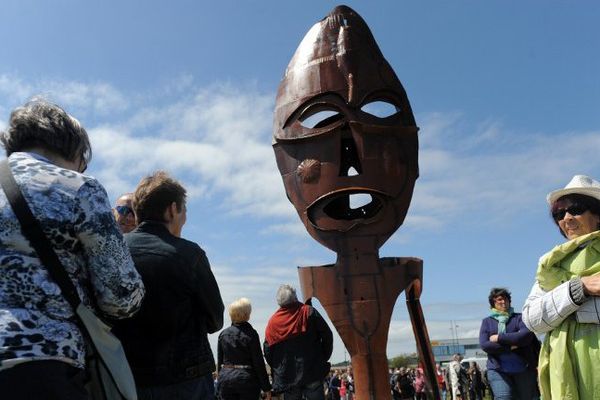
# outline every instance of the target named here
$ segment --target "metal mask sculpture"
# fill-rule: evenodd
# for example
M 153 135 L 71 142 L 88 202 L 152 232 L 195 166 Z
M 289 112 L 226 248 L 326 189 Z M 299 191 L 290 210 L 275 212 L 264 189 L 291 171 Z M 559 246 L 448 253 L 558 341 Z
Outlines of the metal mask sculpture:
M 294 205 L 311 236 L 335 252 L 341 251 L 339 242 L 340 232 L 346 239 L 368 235 L 377 235 L 377 249 L 401 225 L 407 212 L 418 171 L 417 154 L 417 129 L 407 96 L 399 80 L 381 53 L 369 29 L 360 16 L 347 7 L 338 7 L 325 19 L 313 27 L 304 38 L 290 62 L 278 91 L 274 132 L 277 159 L 288 196 Z M 372 115 L 369 108 L 383 104 L 394 111 L 388 115 Z M 351 199 L 363 193 L 362 199 L 372 198 L 371 202 L 361 207 L 352 208 Z
M 437 395 L 430 345 L 418 298 L 421 290 L 422 261 L 412 258 L 379 259 L 378 250 L 404 221 L 418 174 L 418 129 L 406 94 L 399 80 L 381 52 L 364 20 L 348 6 L 338 6 L 322 21 L 313 26 L 301 42 L 287 68 L 277 94 L 274 124 L 274 151 L 287 194 L 310 235 L 338 255 L 336 265 L 299 268 L 300 279 L 304 298 L 318 297 L 350 352 L 355 373 L 357 399 L 390 399 L 385 349 L 391 314 L 396 298 L 405 288 L 417 344 L 433 391 Z

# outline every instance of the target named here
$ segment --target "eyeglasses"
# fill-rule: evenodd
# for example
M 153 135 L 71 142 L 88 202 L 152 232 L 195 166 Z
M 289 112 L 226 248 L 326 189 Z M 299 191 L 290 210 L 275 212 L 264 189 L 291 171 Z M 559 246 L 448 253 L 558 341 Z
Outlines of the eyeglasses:
M 124 216 L 126 216 L 130 214 L 133 214 L 133 210 L 129 207 L 124 205 L 119 205 L 121 206 L 115 206 L 115 209 L 119 215 Z
M 571 215 L 574 216 L 581 215 L 587 211 L 589 209 L 585 206 L 577 204 L 572 204 L 572 205 L 564 209 L 559 209 L 553 212 L 552 215 L 555 221 L 559 221 L 563 220 L 567 212 Z

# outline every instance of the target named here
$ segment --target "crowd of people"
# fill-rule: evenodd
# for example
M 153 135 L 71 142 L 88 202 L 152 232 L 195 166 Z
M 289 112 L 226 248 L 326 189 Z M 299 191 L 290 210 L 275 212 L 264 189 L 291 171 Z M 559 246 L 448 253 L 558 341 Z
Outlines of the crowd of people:
M 328 375 L 325 385 L 326 398 L 329 400 L 354 400 L 354 379 L 351 366 L 344 369 L 332 369 Z
M 207 336 L 222 329 L 224 308 L 219 288 L 205 253 L 197 244 L 181 237 L 186 218 L 186 189 L 165 171 L 157 171 L 143 178 L 132 193 L 123 194 L 112 209 L 106 191 L 97 180 L 84 173 L 93 156 L 86 129 L 59 106 L 43 100 L 34 100 L 12 111 L 7 129 L 0 135 L 7 157 L 2 174 L 13 177 L 26 203 L 16 206 L 29 208 L 44 234 L 31 240 L 25 237 L 6 188 L 0 191 L 0 223 L 3 228 L 0 243 L 0 394 L 6 399 L 90 399 L 101 393 L 88 393 L 86 369 L 86 339 L 74 311 L 36 253 L 32 240 L 48 242 L 73 284 L 82 303 L 110 322 L 125 351 L 137 388 L 137 397 L 142 400 L 213 399 L 257 399 L 261 391 L 270 397 L 271 389 L 285 399 L 324 399 L 324 384 L 332 351 L 332 332 L 316 309 L 298 301 L 295 288 L 283 284 L 277 292 L 278 309 L 270 320 L 265 333 L 264 358 L 258 335 L 249 323 L 251 308 L 249 299 L 241 298 L 229 306 L 232 325 L 220 333 L 218 347 L 218 387 L 216 392 L 212 374 L 215 369 L 215 361 Z M 264 359 L 270 365 L 271 377 L 267 377 Z
M 452 362 L 448 363 L 443 368 L 441 364 L 436 364 L 436 377 L 439 390 L 443 400 L 454 400 L 458 399 L 467 400 L 482 400 L 486 393 L 489 389 L 485 375 L 485 371 L 482 371 L 475 362 L 471 362 L 467 368 L 459 361 L 463 359 L 459 354 L 454 354 Z M 406 399 L 417 400 L 423 400 L 427 399 L 427 394 L 426 383 L 422 368 L 418 367 L 413 368 L 405 367 L 400 367 L 393 370 L 390 369 L 389 374 L 392 397 L 393 400 L 402 400 Z
M 13 111 L 6 129 L 0 137 L 7 154 L 4 173 L 12 176 L 45 237 L 35 239 L 49 241 L 83 303 L 110 322 L 124 347 L 141 399 L 249 399 L 280 397 L 284 400 L 349 400 L 355 398 L 352 370 L 331 370 L 332 331 L 316 309 L 299 301 L 294 287 L 282 284 L 276 292 L 277 309 L 267 324 L 263 343 L 250 322 L 251 301 L 242 297 L 227 307 L 232 324 L 219 334 L 216 364 L 207 337 L 223 328 L 224 303 L 207 257 L 198 244 L 180 237 L 186 220 L 186 189 L 165 171 L 158 171 L 142 179 L 133 192 L 122 195 L 112 209 L 103 186 L 94 178 L 84 173 L 93 156 L 87 133 L 79 121 L 54 104 L 36 99 Z M 484 373 L 475 362 L 463 367 L 459 354 L 444 368 L 437 366 L 437 383 L 444 399 L 480 400 L 488 389 L 495 399 L 544 399 L 596 399 L 600 377 L 600 316 L 597 299 L 600 294 L 600 182 L 578 174 L 566 186 L 547 195 L 551 215 L 565 241 L 540 258 L 534 285 L 520 314 L 511 307 L 511 293 L 505 288 L 492 288 L 488 298 L 491 313 L 482 321 L 479 342 L 489 359 Z M 4 189 L 0 194 L 0 374 L 0 393 L 6 399 L 89 399 L 86 384 L 86 342 L 74 312 L 26 237 Z M 427 388 L 421 368 L 390 370 L 390 390 L 394 399 L 425 399 Z M 535 334 L 546 334 L 541 346 Z

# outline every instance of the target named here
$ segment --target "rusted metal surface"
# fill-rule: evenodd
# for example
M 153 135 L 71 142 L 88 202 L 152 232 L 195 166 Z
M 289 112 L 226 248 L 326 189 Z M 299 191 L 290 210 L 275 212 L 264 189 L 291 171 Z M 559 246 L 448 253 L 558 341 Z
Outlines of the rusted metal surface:
M 418 129 L 406 94 L 398 78 L 381 53 L 367 25 L 357 13 L 345 6 L 338 6 L 307 33 L 290 62 L 278 90 L 274 122 L 274 151 L 287 194 L 310 235 L 322 244 L 337 253 L 337 263 L 328 266 L 299 268 L 299 274 L 304 298 L 318 298 L 340 335 L 352 358 L 357 399 L 390 399 L 386 349 L 390 319 L 397 296 L 405 290 L 418 348 L 432 395 L 439 398 L 431 349 L 419 300 L 422 284 L 422 261 L 414 258 L 379 258 L 378 250 L 404 221 L 418 174 Z

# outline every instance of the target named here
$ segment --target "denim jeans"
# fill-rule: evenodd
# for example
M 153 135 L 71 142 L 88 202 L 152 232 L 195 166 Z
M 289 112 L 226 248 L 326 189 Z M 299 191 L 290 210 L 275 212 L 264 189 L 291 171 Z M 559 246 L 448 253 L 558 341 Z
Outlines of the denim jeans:
M 324 386 L 322 381 L 316 381 L 301 387 L 296 387 L 289 390 L 283 393 L 283 400 L 300 400 L 304 397 L 307 400 L 325 400 L 324 390 Z
M 146 387 L 138 387 L 137 390 L 139 400 L 215 400 L 214 387 L 214 382 L 210 373 L 209 374 L 199 378 L 174 384 L 162 386 Z
M 539 399 L 537 387 L 537 375 L 535 371 L 529 369 L 519 373 L 506 373 L 494 370 L 487 370 L 488 381 L 492 390 L 495 400 L 535 400 Z

